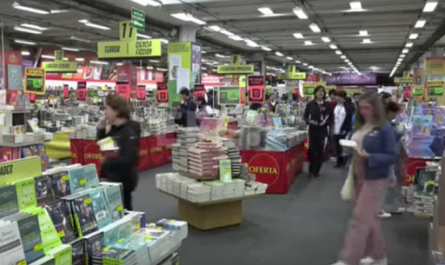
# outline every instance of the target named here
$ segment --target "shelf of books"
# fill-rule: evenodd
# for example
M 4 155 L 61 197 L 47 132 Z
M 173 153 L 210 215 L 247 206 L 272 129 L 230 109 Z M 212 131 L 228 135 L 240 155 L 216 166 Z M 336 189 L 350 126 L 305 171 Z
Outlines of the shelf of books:
M 101 264 L 168 265 L 177 264 L 178 256 L 176 252 L 187 235 L 187 222 L 163 219 L 147 225 L 144 212 L 124 211 L 122 197 L 122 187 L 119 183 L 100 182 L 94 165 L 73 165 L 51 169 L 42 173 L 40 157 L 33 157 L 0 164 L 0 264 L 31 265 L 66 265 Z

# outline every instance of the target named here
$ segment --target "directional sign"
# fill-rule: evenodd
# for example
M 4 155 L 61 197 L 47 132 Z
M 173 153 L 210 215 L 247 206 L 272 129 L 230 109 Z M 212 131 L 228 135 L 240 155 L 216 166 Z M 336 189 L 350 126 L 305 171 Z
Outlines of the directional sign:
M 136 29 L 141 31 L 145 31 L 145 12 L 135 8 L 132 8 L 131 17 L 131 26 Z

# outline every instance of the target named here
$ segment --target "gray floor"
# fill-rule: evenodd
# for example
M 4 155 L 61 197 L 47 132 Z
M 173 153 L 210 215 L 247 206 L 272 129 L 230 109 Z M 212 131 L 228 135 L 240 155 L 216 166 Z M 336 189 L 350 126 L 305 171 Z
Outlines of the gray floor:
M 322 171 L 324 179 L 320 181 L 315 180 L 310 181 L 304 176 L 298 179 L 287 195 L 265 195 L 258 199 L 246 201 L 244 205 L 243 225 L 239 226 L 204 232 L 190 228 L 189 236 L 184 243 L 180 251 L 181 265 L 325 265 L 329 265 L 335 262 L 342 244 L 343 238 L 350 213 L 350 209 L 348 204 L 340 200 L 339 193 L 345 174 L 344 170 L 334 169 L 327 163 Z M 386 236 L 390 265 L 426 265 L 428 240 L 427 233 L 427 221 L 405 215 L 383 220 L 383 226 Z M 134 195 L 135 206 L 136 210 L 145 211 L 149 220 L 157 220 L 161 218 L 175 218 L 177 214 L 176 201 L 170 197 L 155 190 L 155 173 L 172 171 L 170 165 L 143 172 L 140 176 L 140 182 L 137 190 Z

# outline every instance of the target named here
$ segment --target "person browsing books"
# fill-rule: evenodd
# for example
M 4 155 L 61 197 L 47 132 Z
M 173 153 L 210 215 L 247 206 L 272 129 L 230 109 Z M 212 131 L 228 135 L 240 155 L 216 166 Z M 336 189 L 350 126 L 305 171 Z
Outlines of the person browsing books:
M 113 139 L 118 149 L 115 153 L 105 156 L 101 169 L 101 174 L 108 177 L 112 181 L 122 183 L 123 187 L 123 197 L 125 210 L 133 210 L 131 193 L 136 189 L 138 178 L 137 168 L 139 143 L 141 131 L 140 125 L 138 122 L 130 120 L 130 110 L 129 105 L 125 99 L 115 93 L 106 97 L 105 104 L 105 118 L 98 123 L 97 138 L 99 140 L 109 137 Z

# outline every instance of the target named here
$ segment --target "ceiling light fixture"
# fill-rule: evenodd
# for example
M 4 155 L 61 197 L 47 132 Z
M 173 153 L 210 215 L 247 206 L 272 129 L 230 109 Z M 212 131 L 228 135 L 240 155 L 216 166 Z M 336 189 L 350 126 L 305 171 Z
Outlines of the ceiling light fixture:
M 295 63 L 300 64 L 301 64 L 301 61 L 297 60 L 296 59 Z
M 166 71 L 168 70 L 164 68 L 156 68 L 156 70 L 165 72 Z
M 227 57 L 218 53 L 216 53 L 215 56 L 219 58 L 225 58 Z
M 340 50 L 336 50 L 335 52 L 337 55 L 341 55 L 342 53 Z
M 266 51 L 271 51 L 271 49 L 269 47 L 263 46 L 261 48 Z
M 288 60 L 293 60 L 293 58 L 289 56 L 285 58 Z
M 29 41 L 15 39 L 14 42 L 19 44 L 32 45 L 36 45 L 37 43 Z
M 170 15 L 180 20 L 191 22 L 192 22 L 199 25 L 205 25 L 206 23 L 206 22 L 193 16 L 192 14 L 188 13 L 175 13 Z
M 359 35 L 362 36 L 368 36 L 368 31 L 364 30 L 360 30 L 362 31 L 359 31 Z
M 328 43 L 331 41 L 329 37 L 323 37 L 321 38 L 323 42 Z
M 227 37 L 233 40 L 238 41 L 244 40 L 243 39 L 243 38 L 237 35 L 231 35 L 233 36 L 229 36 Z
M 81 49 L 66 47 L 62 47 L 62 50 L 70 51 L 79 52 L 80 50 Z
M 275 55 L 276 53 L 276 55 L 281 57 L 282 56 L 284 55 L 278 51 L 276 51 Z
M 89 62 L 92 64 L 104 65 L 108 65 L 108 62 L 103 61 L 99 61 L 93 60 Z
M 47 30 L 48 28 L 41 27 L 37 25 L 26 23 L 21 23 L 20 26 L 29 28 L 34 29 L 41 31 Z
M 248 46 L 253 47 L 259 47 L 259 46 L 256 42 L 246 39 L 245 41 Z
M 41 58 L 48 59 L 52 59 L 52 61 L 55 57 L 51 55 L 41 55 Z
M 335 44 L 331 44 L 329 47 L 332 49 L 337 49 L 337 46 Z
M 401 54 L 400 57 L 401 58 L 405 58 L 407 56 L 405 54 Z
M 371 39 L 363 39 L 363 42 L 361 43 L 367 44 L 371 43 Z
M 137 33 L 137 37 L 143 38 L 146 39 L 151 39 L 152 37 L 151 36 L 139 33 Z
M 346 59 L 346 56 L 344 55 L 341 56 L 342 59 Z
M 18 26 L 14 26 L 14 30 L 28 33 L 35 34 L 42 34 L 42 32 L 37 30 L 29 29 Z
M 260 7 L 262 8 L 258 8 L 258 11 L 263 14 L 266 15 L 271 15 L 275 13 L 268 7 Z
M 116 63 L 116 66 L 122 66 L 124 64 L 122 63 Z
M 430 1 L 426 2 L 426 3 L 424 7 L 423 12 L 433 12 L 436 8 L 438 4 L 438 1 Z
M 309 41 L 305 41 L 304 44 L 307 45 L 314 45 L 314 43 L 313 42 L 308 40 Z
M 169 40 L 165 39 L 160 39 L 161 42 L 165 44 L 168 44 L 169 42 Z
M 149 62 L 154 63 L 158 63 L 161 61 L 157 60 L 149 60 Z
M 300 33 L 294 33 L 293 36 L 298 39 L 302 39 L 305 37 Z
M 417 28 L 423 28 L 425 26 L 426 22 L 426 20 L 422 20 L 421 19 L 417 20 L 417 21 L 414 27 Z
M 84 20 L 79 20 L 79 23 L 81 23 L 85 25 L 86 26 L 99 29 L 104 30 L 110 30 L 110 28 L 109 27 L 98 24 L 91 22 L 88 20 L 82 19 Z
M 403 49 L 402 52 L 403 53 L 405 54 L 409 52 L 409 49 Z
M 304 66 L 308 66 L 308 64 L 307 63 L 303 63 Z
M 317 33 L 321 32 L 321 30 L 317 24 L 313 23 L 309 25 L 310 28 L 313 32 Z
M 208 26 L 207 28 L 213 31 L 218 32 L 221 30 L 221 27 L 216 25 L 211 25 L 213 26 Z
M 151 66 L 147 66 L 146 69 L 152 70 L 154 68 Z
M 91 41 L 86 39 L 79 38 L 75 36 L 71 36 L 70 39 L 73 40 L 74 40 L 87 43 L 91 43 Z
M 361 2 L 357 1 L 353 2 L 350 2 L 350 6 L 351 10 L 355 11 L 359 11 L 363 10 L 362 7 L 362 6 Z
M 413 46 L 413 43 L 412 42 L 408 42 L 407 44 L 406 42 L 406 47 L 408 47 L 409 48 Z
M 40 14 L 49 14 L 50 12 L 50 11 L 42 9 L 29 6 L 25 6 L 20 4 L 21 3 L 15 2 L 14 1 L 13 6 L 12 4 L 13 8 L 29 12 Z
M 295 15 L 300 19 L 308 19 L 308 17 L 303 8 L 301 7 L 294 7 L 296 8 L 292 8 L 294 9 L 292 10 Z
M 85 59 L 83 58 L 75 58 L 75 61 L 83 62 Z
M 161 6 L 162 4 L 162 3 L 156 0 L 129 0 L 131 1 L 141 5 L 144 6 L 150 5 L 151 6 Z
M 419 35 L 418 33 L 412 33 L 411 35 L 410 33 L 409 39 L 417 39 Z
M 235 34 L 225 29 L 221 29 L 220 32 L 222 34 L 226 35 L 227 36 L 231 36 L 235 35 Z
M 25 56 L 29 56 L 30 54 L 30 52 L 28 51 L 21 51 L 21 55 Z

